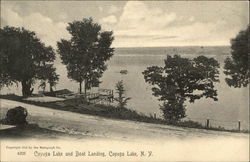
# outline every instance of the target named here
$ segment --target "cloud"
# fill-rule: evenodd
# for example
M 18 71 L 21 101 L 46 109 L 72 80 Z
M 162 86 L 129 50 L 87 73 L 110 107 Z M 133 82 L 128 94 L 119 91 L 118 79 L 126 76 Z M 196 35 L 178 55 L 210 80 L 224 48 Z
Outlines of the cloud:
M 102 23 L 109 24 L 113 24 L 117 23 L 117 19 L 114 15 L 110 15 L 110 16 L 102 18 L 101 21 Z
M 196 21 L 195 17 L 193 16 L 185 18 L 184 19 L 185 15 L 177 15 L 176 13 L 170 12 L 165 11 L 159 8 L 150 7 L 145 4 L 145 2 L 139 1 L 128 1 L 124 7 L 122 13 L 116 26 L 114 26 L 114 33 L 116 38 L 113 46 L 171 46 L 194 45 L 228 45 L 230 38 L 237 34 L 237 30 L 233 30 L 227 29 L 225 21 L 221 20 L 217 20 L 213 22 L 202 22 Z
M 177 36 L 175 34 L 162 32 L 163 30 L 176 21 L 177 17 L 176 13 L 169 13 L 158 8 L 149 8 L 144 2 L 136 1 L 130 1 L 126 3 L 123 9 L 123 12 L 120 17 L 116 27 L 114 33 L 117 38 L 115 42 L 114 41 L 115 46 L 137 46 L 137 45 L 141 46 L 150 45 L 150 41 L 152 44 L 152 40 L 161 40 L 173 38 L 174 40 Z
M 129 47 L 138 46 L 171 46 L 194 45 L 223 45 L 228 44 L 229 40 L 227 35 L 234 32 L 230 31 L 219 34 L 216 32 L 221 23 L 222 22 L 210 23 L 203 23 L 197 22 L 188 25 L 176 27 L 174 26 L 166 28 L 155 30 L 154 29 L 148 30 L 137 30 L 137 28 L 125 30 L 122 30 L 115 32 L 116 39 L 115 46 L 131 46 Z
M 60 40 L 62 38 L 69 38 L 69 34 L 66 30 L 66 28 L 67 24 L 62 22 L 55 22 L 51 19 L 37 12 L 31 14 L 26 16 L 20 16 L 14 9 L 15 6 L 11 5 L 6 5 L 1 7 L 2 10 L 1 19 L 3 19 L 6 24 L 6 25 L 18 27 L 23 27 L 26 29 L 36 32 L 36 33 L 41 40 L 47 45 L 52 45 L 50 46 L 56 47 L 56 42 Z
M 22 18 L 18 15 L 19 14 L 15 12 L 10 8 L 2 6 L 1 9 L 2 9 L 1 18 L 2 19 L 7 23 L 12 25 L 14 26 L 18 26 L 18 25 L 23 23 L 23 22 Z
M 64 20 L 68 18 L 68 16 L 65 12 L 61 12 L 61 13 L 57 15 L 61 20 Z
M 127 27 L 125 28 L 141 28 L 154 29 L 158 29 L 166 26 L 172 22 L 176 19 L 176 14 L 174 13 L 169 13 L 165 12 L 158 8 L 150 8 L 143 3 L 144 2 L 134 1 L 129 1 L 124 7 L 122 15 L 120 17 L 120 24 L 119 24 L 121 28 L 125 26 Z
M 102 12 L 103 11 L 103 7 L 99 6 L 98 9 L 98 10 Z
M 195 20 L 195 19 L 192 15 L 188 20 L 192 22 Z
M 109 14 L 112 14 L 117 12 L 118 10 L 119 12 L 119 8 L 117 6 L 111 5 L 111 6 L 108 11 Z
M 243 20 L 248 20 L 246 15 L 240 12 L 240 16 L 236 16 L 232 9 L 236 9 L 234 5 L 230 4 L 229 8 L 225 8 L 212 13 L 204 12 L 203 9 L 207 9 L 206 11 L 209 11 L 215 7 L 213 11 L 217 11 L 218 7 L 216 8 L 213 4 L 209 10 L 206 7 L 195 10 L 183 7 L 183 4 L 179 8 L 171 3 L 160 3 L 165 5 L 155 5 L 159 2 L 135 1 L 128 1 L 117 7 L 110 2 L 110 6 L 100 6 L 92 11 L 84 10 L 80 7 L 82 14 L 74 15 L 76 14 L 70 12 L 72 8 L 66 2 L 64 7 L 58 7 L 62 10 L 54 10 L 48 13 L 41 14 L 35 6 L 32 6 L 32 10 L 24 7 L 17 3 L 1 3 L 1 20 L 2 24 L 25 28 L 36 32 L 39 38 L 48 45 L 55 47 L 57 41 L 58 41 L 62 38 L 68 39 L 70 36 L 66 29 L 67 24 L 66 21 L 72 21 L 81 17 L 77 15 L 87 15 L 96 17 L 104 30 L 113 30 L 115 38 L 113 45 L 114 47 L 129 46 L 171 46 L 194 45 L 229 45 L 231 39 L 248 23 Z M 81 7 L 85 5 L 77 5 Z M 25 8 L 28 12 L 24 12 Z

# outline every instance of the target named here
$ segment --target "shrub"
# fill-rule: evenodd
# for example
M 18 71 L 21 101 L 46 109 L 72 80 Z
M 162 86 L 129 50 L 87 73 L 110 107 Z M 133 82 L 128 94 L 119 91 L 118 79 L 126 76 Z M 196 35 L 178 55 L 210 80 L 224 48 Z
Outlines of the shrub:
M 181 121 L 176 123 L 174 123 L 174 125 L 183 127 L 196 128 L 204 128 L 201 123 L 195 121 L 189 120 L 185 121 Z
M 127 104 L 128 100 L 132 99 L 129 97 L 127 98 L 123 95 L 125 94 L 125 90 L 124 85 L 122 80 L 117 82 L 115 87 L 116 91 L 116 92 L 118 95 L 118 97 L 113 99 L 118 102 L 118 108 L 125 108 L 125 107 Z

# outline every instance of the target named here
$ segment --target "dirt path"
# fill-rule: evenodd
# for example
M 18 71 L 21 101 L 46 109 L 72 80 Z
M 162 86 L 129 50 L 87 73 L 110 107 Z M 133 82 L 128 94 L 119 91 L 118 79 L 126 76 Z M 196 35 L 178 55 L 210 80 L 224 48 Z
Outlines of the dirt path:
M 127 156 L 114 159 L 118 160 L 134 161 L 208 161 L 249 161 L 249 134 L 224 132 L 213 131 L 201 129 L 183 128 L 171 126 L 138 122 L 123 120 L 116 120 L 100 117 L 46 108 L 8 100 L 0 99 L 1 106 L 0 115 L 3 119 L 7 110 L 16 106 L 21 106 L 26 107 L 29 113 L 28 122 L 32 124 L 38 124 L 38 127 L 32 127 L 26 130 L 18 129 L 11 133 L 7 132 L 4 134 L 0 131 L 0 138 L 2 150 L 7 146 L 12 146 L 23 144 L 32 146 L 37 144 L 46 146 L 57 145 L 67 152 L 78 150 L 103 151 L 107 154 L 106 158 L 99 157 L 100 161 L 111 161 L 115 158 L 109 156 L 110 151 L 117 152 L 137 151 L 139 155 L 141 150 L 145 151 L 149 151 L 153 153 L 153 157 L 138 157 L 136 158 Z M 17 136 L 25 137 L 26 140 L 19 143 L 14 140 Z M 20 156 L 7 156 L 2 159 L 9 159 L 11 158 L 20 160 Z M 72 157 L 62 157 L 61 161 L 72 161 Z M 13 135 L 15 136 L 9 140 L 1 140 L 1 137 L 9 137 Z M 96 161 L 97 157 L 85 157 L 90 161 Z M 79 156 L 77 161 L 84 161 Z M 28 154 L 34 154 L 31 150 Z M 51 161 L 56 160 L 51 157 Z M 27 157 L 24 161 L 29 161 Z M 13 150 L 4 150 L 8 152 Z M 37 156 L 37 160 L 41 160 Z
M 36 106 L 14 101 L 9 100 L 1 99 L 1 118 L 3 118 L 8 108 L 12 108 L 19 105 L 27 108 L 29 113 L 28 120 L 29 123 L 35 123 L 39 125 L 39 127 L 47 129 L 53 131 L 74 135 L 78 138 L 85 138 L 86 136 L 100 138 L 109 139 L 113 139 L 129 141 L 148 140 L 150 141 L 155 140 L 183 139 L 198 138 L 213 138 L 211 139 L 222 137 L 235 138 L 239 138 L 248 139 L 248 134 L 237 133 L 223 132 L 214 131 L 199 129 L 187 128 L 183 128 L 171 126 L 164 125 L 130 121 L 124 120 L 119 120 L 109 119 L 101 117 L 81 114 L 65 111 L 56 110 L 43 107 Z

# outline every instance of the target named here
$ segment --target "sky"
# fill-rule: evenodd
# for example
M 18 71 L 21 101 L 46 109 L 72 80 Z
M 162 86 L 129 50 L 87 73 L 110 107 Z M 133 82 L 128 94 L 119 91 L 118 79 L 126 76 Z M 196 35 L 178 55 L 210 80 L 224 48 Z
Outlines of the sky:
M 54 1 L 50 1 L 1 1 L 1 26 L 8 26 L 22 27 L 36 32 L 38 36 L 46 45 L 50 45 L 56 48 L 56 42 L 62 39 L 70 39 L 70 35 L 66 29 L 69 22 L 86 18 L 92 17 L 95 22 L 101 24 L 103 32 L 113 30 L 115 39 L 112 45 L 114 47 L 147 47 L 170 46 L 203 46 L 230 45 L 230 39 L 236 36 L 239 31 L 245 29 L 249 23 L 249 1 Z

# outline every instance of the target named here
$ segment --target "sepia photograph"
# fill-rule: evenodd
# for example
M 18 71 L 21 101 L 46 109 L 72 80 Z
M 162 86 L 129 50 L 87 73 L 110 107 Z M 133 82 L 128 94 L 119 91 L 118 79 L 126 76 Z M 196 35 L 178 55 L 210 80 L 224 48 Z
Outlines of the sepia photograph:
M 26 162 L 79 161 L 135 161 L 150 161 L 154 162 L 183 161 L 249 161 L 249 144 L 250 122 L 249 118 L 250 46 L 249 4 L 248 0 L 232 1 L 167 1 L 157 1 L 143 0 L 133 1 L 119 0 L 115 1 L 59 0 L 0 0 L 0 153 L 0 161 Z

